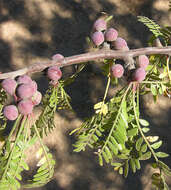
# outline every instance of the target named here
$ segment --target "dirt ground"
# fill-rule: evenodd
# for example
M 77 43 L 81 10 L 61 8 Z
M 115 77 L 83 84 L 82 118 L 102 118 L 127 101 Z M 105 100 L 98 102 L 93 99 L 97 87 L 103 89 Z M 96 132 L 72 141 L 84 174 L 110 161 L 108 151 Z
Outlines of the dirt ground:
M 119 35 L 127 40 L 130 49 L 148 46 L 147 45 L 150 33 L 145 26 L 137 21 L 137 15 L 143 15 L 155 20 L 159 25 L 169 25 L 171 22 L 171 13 L 167 13 L 169 0 L 0 0 L 0 71 L 5 72 L 17 69 L 36 62 L 47 61 L 54 53 L 60 53 L 66 56 L 82 53 L 88 51 L 88 47 L 86 42 L 86 38 L 90 33 L 93 22 L 98 16 L 100 12 L 104 12 L 115 17 L 110 25 L 114 27 L 119 31 Z M 151 190 L 151 184 L 150 180 L 151 170 L 149 167 L 149 162 L 144 162 L 141 170 L 135 174 L 130 173 L 127 179 L 126 179 L 114 172 L 111 167 L 99 167 L 96 157 L 92 152 L 88 151 L 80 153 L 73 153 L 72 145 L 75 141 L 74 137 L 69 136 L 69 132 L 80 125 L 84 118 L 90 116 L 93 112 L 93 104 L 97 102 L 102 98 L 104 91 L 104 87 L 106 82 L 97 68 L 96 64 L 90 64 L 71 86 L 66 89 L 72 100 L 72 105 L 75 113 L 61 112 L 56 112 L 56 129 L 43 140 L 53 153 L 56 160 L 56 167 L 54 177 L 50 183 L 36 190 L 129 190 L 133 189 L 140 190 Z M 160 136 L 163 141 L 162 150 L 171 154 L 171 128 L 170 124 L 171 120 L 171 100 L 165 97 L 161 97 L 156 105 L 152 102 L 152 98 L 147 97 L 141 98 L 142 116 L 150 121 L 151 129 L 151 134 Z M 38 82 L 38 87 L 43 94 L 49 85 L 47 79 L 41 74 L 37 74 L 32 77 Z M 36 149 L 35 147 L 28 155 L 28 161 L 32 167 L 36 160 L 32 156 Z M 74 66 L 63 70 L 65 75 L 70 74 L 74 71 Z M 163 160 L 171 167 L 171 157 Z M 171 178 L 167 180 L 171 188 Z M 39 113 L 39 107 L 35 112 Z

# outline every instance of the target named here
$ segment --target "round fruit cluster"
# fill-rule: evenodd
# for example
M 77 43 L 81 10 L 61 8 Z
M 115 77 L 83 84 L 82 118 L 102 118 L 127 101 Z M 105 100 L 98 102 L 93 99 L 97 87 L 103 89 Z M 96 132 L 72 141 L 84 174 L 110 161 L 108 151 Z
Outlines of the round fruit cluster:
M 137 65 L 136 65 L 137 67 L 133 74 L 133 78 L 132 78 L 134 81 L 141 82 L 145 79 L 146 75 L 146 71 L 145 70 L 149 64 L 149 60 L 147 56 L 145 55 L 141 55 L 137 57 Z
M 131 77 L 131 81 L 136 81 L 140 83 L 141 82 L 145 79 L 146 75 L 146 71 L 145 70 L 149 63 L 149 60 L 147 56 L 145 55 L 141 55 L 137 57 L 137 61 L 136 68 L 133 72 Z M 116 64 L 111 67 L 112 75 L 116 78 L 121 78 L 123 76 L 124 72 L 124 67 L 120 64 Z
M 14 79 L 8 78 L 3 80 L 1 84 L 2 88 L 10 95 L 13 96 L 16 103 L 16 105 L 10 105 L 4 106 L 3 113 L 5 117 L 9 120 L 14 120 L 17 118 L 19 113 L 23 115 L 28 115 L 32 113 L 34 106 L 40 104 L 42 98 L 42 94 L 37 90 L 37 83 L 31 79 L 28 75 L 21 75 L 23 76 L 19 76 L 16 80 Z M 61 78 L 62 74 L 61 70 L 56 66 L 52 66 L 48 68 L 47 73 L 48 78 L 52 81 L 53 84 L 57 84 L 58 80 Z M 51 59 L 55 61 L 60 60 L 64 58 L 61 54 L 55 54 Z
M 111 47 L 115 49 L 116 50 L 129 50 L 127 43 L 123 38 L 119 37 L 118 36 L 118 31 L 116 29 L 112 28 L 107 28 L 107 22 L 103 19 L 100 19 L 96 20 L 93 26 L 93 30 L 94 32 L 91 36 L 91 38 L 95 46 L 99 46 L 101 45 L 105 42 L 109 43 Z
M 10 95 L 13 96 L 16 103 L 16 105 L 10 105 L 4 106 L 3 113 L 5 117 L 9 120 L 15 120 L 18 116 L 19 113 L 23 115 L 28 115 L 32 113 L 33 109 L 34 106 L 39 104 L 40 103 L 42 98 L 42 94 L 37 90 L 37 83 L 31 79 L 28 75 L 21 75 L 23 76 L 19 76 L 16 80 L 14 79 L 8 78 L 3 80 L 1 84 L 2 88 Z
M 96 20 L 93 26 L 93 30 L 94 32 L 91 37 L 92 41 L 96 47 L 97 46 L 103 47 L 101 46 L 105 43 L 104 42 L 109 44 L 111 49 L 125 51 L 129 50 L 129 48 L 126 41 L 123 38 L 119 37 L 118 36 L 118 32 L 116 29 L 112 28 L 107 28 L 107 22 L 103 19 L 99 19 L 97 20 Z M 149 60 L 147 56 L 145 55 L 140 55 L 137 59 L 136 69 L 134 70 L 132 75 L 131 76 L 131 81 L 134 81 L 141 82 L 145 79 L 146 75 L 146 74 L 145 70 L 149 63 Z M 120 78 L 123 76 L 124 72 L 124 67 L 120 64 L 116 64 L 111 67 L 112 75 L 116 78 Z

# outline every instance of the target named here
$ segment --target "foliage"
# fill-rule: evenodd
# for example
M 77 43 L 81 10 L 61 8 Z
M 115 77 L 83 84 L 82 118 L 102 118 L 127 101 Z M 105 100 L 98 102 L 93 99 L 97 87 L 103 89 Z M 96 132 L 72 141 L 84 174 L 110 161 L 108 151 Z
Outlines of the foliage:
M 157 37 L 163 34 L 161 33 L 160 29 L 162 28 L 152 20 L 147 17 L 143 16 L 138 16 L 138 21 L 142 22 L 143 24 L 147 26 L 150 31 L 156 36 L 154 37 Z
M 43 98 L 42 103 L 43 110 L 42 111 L 36 122 L 36 125 L 39 131 L 41 137 L 43 137 L 44 134 L 47 135 L 49 131 L 50 132 L 55 128 L 54 119 L 56 109 L 71 109 L 71 106 L 69 102 L 69 96 L 68 96 L 63 88 L 63 82 L 60 82 L 56 87 L 52 85 L 49 86 L 49 88 Z M 32 127 L 33 131 L 32 131 L 34 135 L 34 127 Z M 45 127 L 42 127 L 43 126 Z
M 93 149 L 96 153 L 98 157 L 100 166 L 104 166 L 104 161 L 114 167 L 114 170 L 127 177 L 129 171 L 130 169 L 134 173 L 141 168 L 141 161 L 150 159 L 153 156 L 155 160 L 155 164 L 156 168 L 159 168 L 158 178 L 153 179 L 156 174 L 155 172 L 152 176 L 152 180 L 153 184 L 160 188 L 164 186 L 167 190 L 167 185 L 164 178 L 164 174 L 170 175 L 170 168 L 162 163 L 159 159 L 169 156 L 168 154 L 157 150 L 162 145 L 162 141 L 154 136 L 147 136 L 150 130 L 150 127 L 148 122 L 140 117 L 139 102 L 139 96 L 151 92 L 153 95 L 155 102 L 159 95 L 165 94 L 166 89 L 170 91 L 170 82 L 168 79 L 168 72 L 164 75 L 160 64 L 163 60 L 156 57 L 153 66 L 149 65 L 146 80 L 142 82 L 142 84 L 138 85 L 134 82 L 121 89 L 107 102 L 100 102 L 95 104 L 94 108 L 96 112 L 94 116 L 84 122 L 80 128 L 73 130 L 71 134 L 75 133 L 78 139 L 74 146 L 75 147 L 74 151 L 77 152 L 84 151 L 87 146 Z M 163 70 L 166 71 L 167 64 L 165 64 Z M 156 180 L 160 179 L 160 183 Z M 152 165 L 153 168 L 154 163 Z
M 171 74 L 169 66 L 170 62 L 170 55 L 149 55 L 150 64 L 147 67 L 145 80 L 139 82 L 129 78 L 137 66 L 135 60 L 135 68 L 127 71 L 130 75 L 124 77 L 125 85 L 121 87 L 117 86 L 120 80 L 112 75 L 111 68 L 115 63 L 116 59 L 104 59 L 101 68 L 104 75 L 107 79 L 106 90 L 105 89 L 103 100 L 94 105 L 94 113 L 91 118 L 86 119 L 80 127 L 72 131 L 70 135 L 76 135 L 77 140 L 73 146 L 75 152 L 85 151 L 88 146 L 94 151 L 98 158 L 100 166 L 104 166 L 105 164 L 109 164 L 120 174 L 127 178 L 130 170 L 134 173 L 141 168 L 142 161 L 151 159 L 151 167 L 155 169 L 151 177 L 152 183 L 157 189 L 169 189 L 165 179 L 165 175 L 171 176 L 171 170 L 161 159 L 170 156 L 159 149 L 162 145 L 162 140 L 157 136 L 149 136 L 150 128 L 150 123 L 141 117 L 140 108 L 140 96 L 151 93 L 155 102 L 162 95 L 170 97 L 171 85 Z M 55 161 L 47 146 L 42 141 L 43 137 L 53 131 L 55 127 L 54 119 L 56 111 L 62 109 L 68 109 L 72 111 L 70 103 L 70 98 L 64 90 L 65 86 L 73 82 L 78 75 L 82 71 L 86 64 L 82 64 L 78 68 L 75 74 L 64 80 L 56 81 L 50 81 L 49 87 L 44 96 L 41 105 L 41 112 L 35 122 L 33 115 L 19 115 L 8 135 L 2 139 L 3 143 L 0 149 L 0 189 L 9 190 L 16 190 L 22 187 L 29 188 L 42 186 L 49 182 L 53 176 L 54 171 Z M 161 27 L 152 20 L 143 16 L 139 16 L 138 20 L 144 24 L 152 32 L 152 36 L 149 42 L 150 46 L 157 39 L 161 40 L 164 46 L 168 46 L 171 38 L 171 27 Z M 36 166 L 36 171 L 32 178 L 27 180 L 25 184 L 21 185 L 23 179 L 22 172 L 30 169 L 26 161 L 27 151 L 39 141 L 40 147 L 36 154 L 39 160 Z M 4 90 L 0 87 L 0 131 L 2 135 L 7 126 L 8 122 L 3 113 L 3 108 L 7 99 L 7 95 Z M 118 89 L 111 99 L 107 100 L 108 91 L 110 87 L 117 87 Z M 109 16 L 105 21 L 107 22 L 113 17 Z M 99 49 L 103 48 L 103 44 L 100 44 Z M 112 45 L 107 42 L 104 42 L 108 45 Z M 171 9 L 171 0 L 169 6 Z
M 26 162 L 26 151 L 38 140 L 41 147 L 39 151 L 39 161 L 37 165 L 37 169 L 36 173 L 31 180 L 28 180 L 24 186 L 25 188 L 29 188 L 41 186 L 46 184 L 53 177 L 55 161 L 47 147 L 43 144 L 42 139 L 44 134 L 46 135 L 55 127 L 54 122 L 54 115 L 57 109 L 62 109 L 67 108 L 72 109 L 69 103 L 68 96 L 63 88 L 63 83 L 61 82 L 58 87 L 50 86 L 45 95 L 43 99 L 42 107 L 42 111 L 39 117 L 35 123 L 34 122 L 32 116 L 24 116 L 20 115 L 14 124 L 9 135 L 5 140 L 1 148 L 0 157 L 0 174 L 1 178 L 0 183 L 0 189 L 6 189 L 10 190 L 20 189 L 21 185 L 22 175 L 23 170 L 29 170 L 29 167 Z M 1 107 L 3 107 L 4 101 L 2 100 L 6 99 L 4 90 L 1 94 Z M 31 128 L 31 134 L 30 131 L 30 126 Z

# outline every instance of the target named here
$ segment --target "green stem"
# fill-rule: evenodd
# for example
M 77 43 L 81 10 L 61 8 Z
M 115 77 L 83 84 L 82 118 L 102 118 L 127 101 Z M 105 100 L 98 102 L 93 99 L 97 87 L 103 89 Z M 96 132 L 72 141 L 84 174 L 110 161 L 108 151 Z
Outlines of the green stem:
M 103 112 L 102 110 L 105 103 L 105 99 L 106 99 L 109 88 L 111 80 L 110 75 L 110 67 L 109 69 L 108 78 L 107 85 L 105 91 L 104 97 L 103 98 L 103 102 L 102 102 L 100 114 L 104 113 Z
M 111 79 L 109 75 L 108 78 L 108 80 L 105 92 L 104 96 L 103 101 L 104 102 L 107 96 L 107 95 L 109 88 Z
M 21 154 L 19 162 L 17 165 L 16 171 L 15 171 L 14 175 L 16 178 L 16 174 L 18 171 L 18 167 L 19 169 L 23 156 L 24 152 L 24 148 L 21 149 Z M 26 145 L 28 134 L 28 129 L 29 125 L 27 125 L 25 130 L 24 131 L 25 134 L 23 135 L 25 136 L 24 139 L 24 145 Z M 27 119 L 27 118 L 26 117 L 26 119 Z
M 135 92 L 133 90 L 133 107 L 136 121 L 138 128 L 139 131 L 142 137 L 147 145 L 151 152 L 154 157 L 154 158 L 156 161 L 157 163 L 159 161 L 155 154 L 154 150 L 153 150 L 148 141 L 144 135 L 144 134 L 141 128 L 139 123 L 139 119 L 137 115 L 136 108 L 135 96 Z
M 8 170 L 9 165 L 13 155 L 14 150 L 20 136 L 21 132 L 22 132 L 26 121 L 27 117 L 26 118 L 24 117 L 23 117 L 21 125 L 16 138 L 15 141 L 15 143 L 14 144 L 11 152 L 7 162 L 6 167 L 1 179 L 3 180 L 5 177 Z
M 143 81 L 140 83 L 145 84 L 163 84 L 167 82 L 162 81 L 164 82 L 160 81 Z
M 43 151 L 47 161 L 49 169 L 49 172 L 51 170 L 51 166 L 50 165 L 48 156 L 44 145 L 40 136 L 37 128 L 34 122 L 34 125 L 33 125 L 37 136 L 41 145 L 43 149 Z
M 102 148 L 100 152 L 99 153 L 100 155 L 103 151 L 103 150 L 106 146 L 108 142 L 110 137 L 111 137 L 112 133 L 117 122 L 120 115 L 121 110 L 122 108 L 122 104 L 125 99 L 128 92 L 132 85 L 132 83 L 130 83 L 124 94 L 121 102 L 120 107 L 118 111 L 117 115 L 114 122 L 109 134 L 105 142 L 105 143 Z
M 19 121 L 20 123 L 21 118 L 21 114 L 20 114 L 15 122 L 13 126 L 7 139 L 7 141 L 10 139 L 13 133 L 18 125 Z

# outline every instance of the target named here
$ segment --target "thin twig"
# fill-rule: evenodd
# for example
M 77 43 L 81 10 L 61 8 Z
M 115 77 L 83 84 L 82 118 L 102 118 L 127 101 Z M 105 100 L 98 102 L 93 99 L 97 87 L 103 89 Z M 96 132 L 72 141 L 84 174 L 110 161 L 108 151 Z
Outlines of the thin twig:
M 137 49 L 127 50 L 129 51 L 104 50 L 100 50 L 92 52 L 86 53 L 81 54 L 68 57 L 66 57 L 63 59 L 59 61 L 51 60 L 48 61 L 50 62 L 39 63 L 35 63 L 29 66 L 19 70 L 2 74 L 0 74 L 0 79 L 10 78 L 14 78 L 17 76 L 19 76 L 25 74 L 30 74 L 43 71 L 45 69 L 51 66 L 56 65 L 60 67 L 63 67 L 75 64 L 83 63 L 84 62 L 93 61 L 101 59 L 111 59 L 115 58 L 116 59 L 120 59 L 125 60 L 130 57 L 134 57 L 145 54 L 145 55 L 160 54 L 164 54 L 168 55 L 171 54 L 171 46 L 167 46 L 169 47 L 150 47 Z

